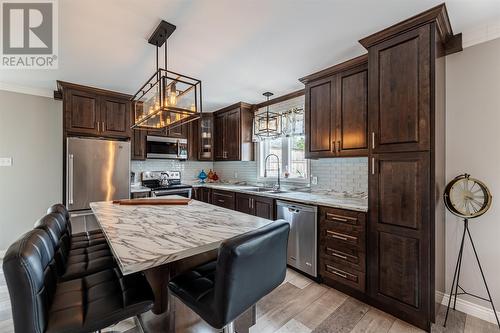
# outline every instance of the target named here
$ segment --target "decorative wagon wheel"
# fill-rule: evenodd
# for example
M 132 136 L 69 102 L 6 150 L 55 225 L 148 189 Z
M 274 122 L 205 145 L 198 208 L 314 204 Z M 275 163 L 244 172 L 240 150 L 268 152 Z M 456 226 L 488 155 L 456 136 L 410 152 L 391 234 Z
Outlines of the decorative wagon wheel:
M 453 214 L 459 217 L 463 218 L 464 228 L 459 252 L 449 298 L 444 324 L 445 327 L 451 303 L 453 297 L 453 309 L 455 309 L 456 301 L 458 295 L 467 295 L 472 296 L 490 303 L 492 307 L 498 327 L 500 328 L 500 323 L 484 274 L 468 225 L 468 220 L 472 218 L 476 218 L 484 214 L 491 207 L 492 197 L 487 186 L 482 182 L 476 179 L 471 178 L 469 174 L 465 174 L 455 177 L 446 187 L 444 193 L 444 203 L 448 210 Z M 470 241 L 488 296 L 488 298 L 482 297 L 468 292 L 463 288 L 459 284 L 463 253 L 466 235 Z
M 486 185 L 482 182 L 476 179 L 472 178 L 467 174 L 456 176 L 446 187 L 444 193 L 444 202 L 448 210 L 453 214 L 460 217 L 469 219 L 478 217 L 484 214 L 491 206 L 492 197 Z

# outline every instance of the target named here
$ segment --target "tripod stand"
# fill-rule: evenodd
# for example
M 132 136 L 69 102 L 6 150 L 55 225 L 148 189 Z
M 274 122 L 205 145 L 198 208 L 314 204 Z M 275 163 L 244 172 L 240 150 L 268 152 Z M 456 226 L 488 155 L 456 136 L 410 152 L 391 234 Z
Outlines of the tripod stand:
M 464 229 L 460 248 L 456 266 L 448 302 L 444 325 L 446 327 L 447 320 L 450 308 L 452 298 L 454 295 L 453 310 L 455 310 L 457 295 L 469 295 L 474 297 L 488 302 L 491 304 L 497 323 L 500 329 L 500 322 L 498 318 L 492 298 L 485 278 L 481 264 L 479 260 L 477 252 L 468 227 L 468 219 L 464 219 Z M 460 274 L 462 263 L 463 251 L 465 240 L 466 232 L 471 243 L 474 254 L 477 261 L 484 284 L 488 295 L 488 299 L 483 297 L 466 292 L 459 284 Z M 460 287 L 460 293 L 458 289 L 459 289 Z M 455 292 L 452 291 L 455 289 Z

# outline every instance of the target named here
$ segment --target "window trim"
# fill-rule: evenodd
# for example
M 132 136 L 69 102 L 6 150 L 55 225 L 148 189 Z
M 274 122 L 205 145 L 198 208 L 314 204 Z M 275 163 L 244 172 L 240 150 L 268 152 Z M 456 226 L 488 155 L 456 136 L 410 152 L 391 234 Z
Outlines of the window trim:
M 262 182 L 266 182 L 277 181 L 278 177 L 265 177 L 261 176 L 262 167 L 263 162 L 261 159 L 261 146 L 260 142 L 256 142 L 256 151 L 257 173 L 257 181 Z M 280 177 L 280 183 L 288 183 L 293 184 L 291 183 L 302 184 L 310 184 L 311 171 L 310 164 L 310 159 L 305 158 L 306 163 L 306 167 L 307 177 L 305 178 L 296 178 L 298 177 L 290 178 L 286 178 L 283 176 Z M 283 161 L 281 161 L 281 162 L 283 166 Z M 279 170 L 282 172 L 284 170 Z

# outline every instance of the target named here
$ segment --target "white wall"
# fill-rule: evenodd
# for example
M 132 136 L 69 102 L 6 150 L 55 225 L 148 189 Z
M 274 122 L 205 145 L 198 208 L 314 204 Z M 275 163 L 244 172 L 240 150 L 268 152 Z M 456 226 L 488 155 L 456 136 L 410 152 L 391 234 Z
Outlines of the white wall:
M 448 182 L 457 175 L 466 172 L 483 181 L 489 186 L 493 196 L 492 208 L 483 216 L 470 222 L 470 229 L 483 266 L 492 295 L 498 310 L 500 306 L 500 203 L 498 199 L 500 195 L 500 38 L 464 49 L 464 51 L 447 57 L 446 66 L 446 108 L 447 112 L 446 147 L 446 177 Z M 447 213 L 446 220 L 446 293 L 450 291 L 463 225 L 459 218 Z M 486 297 L 486 294 L 479 271 L 475 263 L 470 243 L 465 248 L 460 284 L 469 291 Z M 483 302 L 469 298 L 474 303 L 489 306 Z
M 0 157 L 13 157 L 13 163 L 12 167 L 0 167 L 0 251 L 6 250 L 9 245 L 23 233 L 31 229 L 36 220 L 41 217 L 49 206 L 62 200 L 62 103 L 49 98 L 10 92 L 0 91 Z

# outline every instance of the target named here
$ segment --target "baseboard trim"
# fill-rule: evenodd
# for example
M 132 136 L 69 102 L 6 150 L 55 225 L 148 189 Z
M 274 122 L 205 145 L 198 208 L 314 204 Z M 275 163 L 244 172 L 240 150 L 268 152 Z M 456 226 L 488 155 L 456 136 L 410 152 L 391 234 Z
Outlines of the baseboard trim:
M 492 308 L 479 305 L 463 299 L 457 296 L 456 309 L 467 314 L 495 324 L 497 324 Z M 436 291 L 436 302 L 440 303 L 445 306 L 448 306 L 449 295 L 438 291 Z M 498 310 L 497 314 L 500 318 L 500 313 Z
M 6 250 L 0 250 L 0 259 L 1 261 L 4 257 L 6 252 Z

